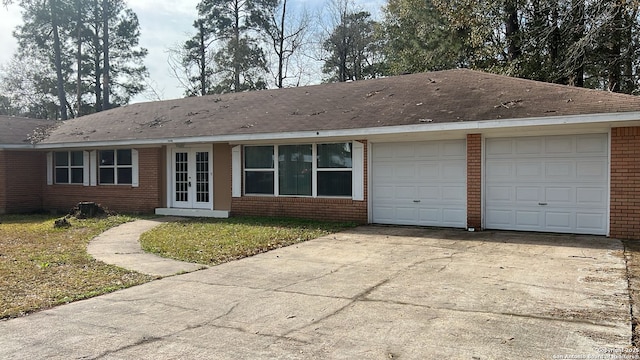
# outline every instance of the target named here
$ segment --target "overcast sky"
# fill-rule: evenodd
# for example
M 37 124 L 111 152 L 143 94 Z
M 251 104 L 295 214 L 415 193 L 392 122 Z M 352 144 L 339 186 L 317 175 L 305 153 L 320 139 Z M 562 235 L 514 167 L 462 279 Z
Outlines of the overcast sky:
M 171 77 L 169 67 L 167 63 L 167 49 L 183 42 L 193 34 L 192 24 L 197 15 L 196 6 L 199 0 L 127 0 L 128 4 L 138 16 L 141 24 L 141 45 L 149 50 L 149 54 L 146 59 L 146 64 L 149 70 L 151 84 L 163 99 L 179 98 L 183 96 L 184 90 L 178 86 L 177 81 Z M 0 6 L 0 65 L 6 64 L 11 58 L 16 49 L 17 45 L 12 33 L 16 26 L 21 25 L 21 16 L 20 9 L 16 4 L 8 7 Z M 379 14 L 380 7 L 387 1 L 383 0 L 356 0 L 360 7 L 369 11 L 373 14 Z M 299 5 L 304 5 L 312 12 L 319 11 L 327 0 L 293 0 Z M 139 96 L 134 99 L 135 102 L 153 100 L 150 96 Z

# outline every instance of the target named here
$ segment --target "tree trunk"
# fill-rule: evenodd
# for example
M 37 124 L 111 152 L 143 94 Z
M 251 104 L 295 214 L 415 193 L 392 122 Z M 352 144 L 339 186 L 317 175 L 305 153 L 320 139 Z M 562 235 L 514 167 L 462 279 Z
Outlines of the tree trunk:
M 614 92 L 621 92 L 621 62 L 622 36 L 623 18 L 622 16 L 623 8 L 618 1 L 612 8 L 613 14 L 613 18 L 610 27 L 610 46 L 608 50 L 608 62 L 607 66 L 608 80 L 608 90 Z
M 518 18 L 518 11 L 517 0 L 506 0 L 505 6 L 506 20 L 505 26 L 507 43 L 508 61 L 513 61 L 519 58 L 521 54 L 520 39 L 520 28 Z
M 200 70 L 199 68 L 200 74 L 200 92 L 202 96 L 207 95 L 207 85 L 206 62 L 206 54 L 205 33 L 204 24 L 202 20 L 198 20 L 199 41 L 200 39 L 199 48 L 199 55 L 198 53 L 199 60 Z
M 77 12 L 77 22 L 76 26 L 77 44 L 77 52 L 76 56 L 77 68 L 76 98 L 77 103 L 76 116 L 82 116 L 82 26 L 83 22 L 82 9 L 82 0 L 76 0 Z
M 94 54 L 93 58 L 95 71 L 94 76 L 95 111 L 99 112 L 103 110 L 102 93 L 102 66 L 101 61 L 102 47 L 100 41 L 100 37 L 99 33 L 101 28 L 100 21 L 99 4 L 99 0 L 94 0 L 94 19 L 93 48 Z
M 585 34 L 585 4 L 584 0 L 572 0 L 572 15 L 574 21 L 572 33 L 572 38 L 573 46 L 577 46 Z M 584 87 L 584 54 L 582 50 L 580 50 L 580 54 L 574 61 L 574 68 L 572 76 L 570 80 L 570 85 L 578 87 Z
M 51 21 L 54 40 L 54 52 L 57 83 L 57 89 L 59 105 L 60 117 L 63 121 L 68 119 L 67 110 L 67 104 L 64 86 L 64 81 L 62 73 L 61 48 L 58 25 L 58 9 L 56 0 L 50 0 Z
M 234 28 L 234 65 L 234 92 L 240 92 L 240 74 L 241 70 L 240 57 L 240 5 L 239 1 L 236 0 L 235 3 L 234 15 L 235 19 Z
M 284 72 L 284 48 L 285 26 L 286 14 L 287 0 L 282 0 L 283 2 L 282 14 L 280 23 L 279 36 L 279 41 L 277 54 L 278 56 L 278 71 L 277 88 L 283 88 Z
M 110 93 L 110 75 L 109 52 L 109 0 L 103 0 L 103 11 L 102 15 L 103 25 L 103 89 L 103 109 L 107 111 L 110 107 L 110 101 L 109 97 Z

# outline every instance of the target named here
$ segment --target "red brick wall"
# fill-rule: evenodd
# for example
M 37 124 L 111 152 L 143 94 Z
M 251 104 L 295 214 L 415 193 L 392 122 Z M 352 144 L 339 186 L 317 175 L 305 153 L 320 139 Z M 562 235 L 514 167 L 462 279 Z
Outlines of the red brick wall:
M 164 165 L 162 161 L 162 148 L 152 148 L 150 149 L 138 149 L 139 155 L 139 187 L 133 187 L 125 185 L 103 185 L 93 186 L 71 185 L 45 185 L 44 196 L 44 206 L 48 209 L 56 209 L 62 211 L 68 211 L 82 201 L 88 201 L 95 202 L 111 210 L 119 212 L 142 213 L 153 213 L 156 208 L 162 207 L 162 182 Z
M 43 209 L 42 198 L 42 187 L 46 180 L 46 158 L 43 153 L 31 151 L 2 151 L 0 154 L 0 194 L 0 213 L 18 213 L 31 212 Z
M 366 201 L 355 201 L 347 199 L 307 198 L 283 197 L 270 197 L 248 196 L 247 197 L 233 198 L 232 205 L 232 216 L 263 216 L 303 218 L 323 220 L 350 221 L 361 223 L 367 223 L 367 205 Z
M 611 141 L 611 185 L 610 202 L 611 206 L 610 215 L 610 236 L 615 238 L 640 240 L 640 127 L 612 128 Z
M 482 138 L 481 134 L 468 134 L 467 137 L 467 227 L 472 227 L 476 229 L 481 229 L 481 215 L 482 211 L 481 200 L 481 188 L 482 178 L 481 174 L 482 154 Z
M 364 156 L 364 201 L 356 201 L 349 199 L 321 198 L 291 197 L 247 196 L 232 199 L 231 216 L 277 216 L 303 218 L 323 220 L 350 221 L 361 223 L 368 223 L 368 217 L 367 201 L 368 197 L 368 152 L 366 140 L 357 140 L 365 145 Z

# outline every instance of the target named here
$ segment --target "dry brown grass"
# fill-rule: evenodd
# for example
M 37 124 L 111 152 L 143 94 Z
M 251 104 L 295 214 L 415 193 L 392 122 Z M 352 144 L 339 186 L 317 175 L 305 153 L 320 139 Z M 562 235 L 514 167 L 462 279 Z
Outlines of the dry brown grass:
M 70 228 L 54 228 L 53 224 L 55 219 L 49 216 L 30 215 L 28 216 L 0 216 L 0 319 L 20 316 L 42 309 L 110 292 L 150 281 L 151 277 L 99 262 L 87 254 L 86 248 L 89 241 L 94 237 L 109 228 L 133 220 L 125 216 L 114 216 L 98 219 L 78 220 L 72 219 Z

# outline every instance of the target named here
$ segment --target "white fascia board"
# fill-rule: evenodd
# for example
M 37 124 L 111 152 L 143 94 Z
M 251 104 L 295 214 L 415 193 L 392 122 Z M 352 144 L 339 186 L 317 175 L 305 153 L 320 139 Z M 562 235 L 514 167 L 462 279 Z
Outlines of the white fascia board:
M 1 145 L 0 143 L 0 150 L 31 150 L 35 149 L 35 146 L 33 144 L 27 145 Z
M 634 121 L 640 121 L 640 112 L 623 112 L 617 113 L 540 117 L 513 119 L 504 119 L 421 124 L 335 130 L 326 130 L 291 132 L 266 133 L 187 137 L 155 139 L 73 142 L 69 143 L 55 143 L 51 144 L 43 143 L 34 145 L 36 149 L 87 148 L 137 146 L 156 146 L 176 144 L 211 143 L 225 143 L 240 144 L 249 142 L 289 140 L 298 139 L 320 139 L 337 137 L 358 138 L 376 135 L 391 135 L 453 131 L 479 132 L 483 130 L 560 125 L 621 125 L 625 122 Z

